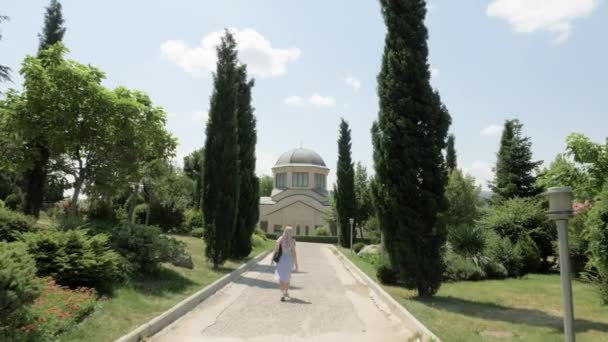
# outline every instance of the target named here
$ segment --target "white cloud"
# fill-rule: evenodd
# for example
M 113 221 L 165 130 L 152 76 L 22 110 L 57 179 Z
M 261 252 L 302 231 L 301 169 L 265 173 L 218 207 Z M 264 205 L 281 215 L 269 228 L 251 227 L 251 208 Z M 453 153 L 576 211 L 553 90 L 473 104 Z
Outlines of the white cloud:
M 262 78 L 279 76 L 286 73 L 288 64 L 298 59 L 301 54 L 301 50 L 297 48 L 275 48 L 269 40 L 253 29 L 242 29 L 232 28 L 228 29 L 233 33 L 238 47 L 239 59 L 248 65 L 248 70 L 252 75 Z M 161 57 L 173 63 L 194 77 L 203 77 L 215 70 L 217 58 L 215 49 L 224 34 L 224 31 L 216 31 L 208 34 L 203 38 L 198 46 L 191 47 L 182 40 L 167 40 L 160 45 Z
M 560 43 L 564 41 L 569 37 L 572 26 L 573 19 L 589 16 L 599 3 L 599 0 L 495 0 L 487 6 L 486 13 L 488 16 L 506 19 L 511 25 L 514 31 L 518 32 L 529 33 L 540 31 L 546 31 L 557 34 L 554 43 Z
M 301 107 L 305 105 L 305 103 L 304 99 L 300 96 L 288 96 L 284 101 L 284 103 L 290 106 L 292 106 Z
M 499 135 L 502 131 L 503 127 L 500 125 L 499 125 L 494 124 L 490 125 L 481 129 L 480 134 L 482 136 L 495 136 Z
M 191 117 L 194 122 L 206 122 L 208 119 L 209 115 L 208 111 L 199 110 L 192 113 Z
M 438 78 L 440 74 L 440 70 L 437 68 L 432 67 L 430 71 L 431 75 L 431 78 L 434 79 Z
M 352 76 L 347 76 L 345 79 L 345 81 L 346 85 L 357 91 L 359 90 L 361 86 L 361 82 L 357 79 Z
M 476 181 L 484 190 L 488 190 L 488 182 L 494 179 L 494 175 L 493 168 L 493 164 L 485 161 L 479 160 L 474 160 L 469 167 L 462 167 L 463 171 L 471 176 L 475 177 Z
M 328 96 L 322 96 L 317 93 L 314 93 L 309 99 L 309 103 L 310 103 L 315 106 L 320 107 L 335 107 L 336 103 L 336 99 L 334 97 Z
M 263 151 L 258 150 L 256 153 L 256 173 L 258 176 L 267 175 L 272 175 L 272 168 L 275 164 L 280 154 L 270 153 Z

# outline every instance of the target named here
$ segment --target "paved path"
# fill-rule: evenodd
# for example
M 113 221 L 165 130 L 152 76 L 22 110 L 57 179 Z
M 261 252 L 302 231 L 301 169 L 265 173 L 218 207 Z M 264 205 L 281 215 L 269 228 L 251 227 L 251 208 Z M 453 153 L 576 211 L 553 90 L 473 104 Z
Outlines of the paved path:
M 215 341 L 222 342 L 251 341 L 269 342 L 276 341 L 360 341 L 405 342 L 411 334 L 401 323 L 356 277 L 347 270 L 327 245 L 304 243 L 298 243 L 300 273 L 292 274 L 291 302 L 280 302 L 280 292 L 274 278 L 273 269 L 270 265 L 270 255 L 234 282 L 225 287 L 182 318 L 152 338 L 154 342 L 185 341 Z

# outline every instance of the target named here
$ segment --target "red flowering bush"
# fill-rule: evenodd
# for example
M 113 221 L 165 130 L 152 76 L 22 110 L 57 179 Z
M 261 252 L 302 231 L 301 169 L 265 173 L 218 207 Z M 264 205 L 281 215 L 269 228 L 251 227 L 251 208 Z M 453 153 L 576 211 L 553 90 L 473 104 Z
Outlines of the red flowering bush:
M 55 281 L 51 278 L 45 278 L 45 286 L 39 298 L 36 299 L 33 304 L 28 307 L 26 315 L 28 324 L 22 326 L 19 330 L 20 335 L 25 339 L 36 340 L 40 341 L 53 339 L 53 337 L 67 330 L 77 323 L 93 311 L 97 303 L 97 295 L 95 290 L 90 288 L 82 287 L 71 289 L 57 285 Z

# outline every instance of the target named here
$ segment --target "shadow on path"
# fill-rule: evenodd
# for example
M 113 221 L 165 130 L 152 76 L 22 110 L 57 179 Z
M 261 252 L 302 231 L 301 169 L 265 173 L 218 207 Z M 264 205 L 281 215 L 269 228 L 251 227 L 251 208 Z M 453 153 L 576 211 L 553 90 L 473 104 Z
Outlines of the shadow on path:
M 286 303 L 293 304 L 312 304 L 312 303 L 301 299 L 295 298 L 291 298 L 284 302 Z
M 508 322 L 514 324 L 552 328 L 559 331 L 563 331 L 563 318 L 559 316 L 554 316 L 540 310 L 521 308 L 513 308 L 491 303 L 478 302 L 447 296 L 439 296 L 429 299 L 416 298 L 415 300 L 423 304 L 433 308 L 478 318 L 491 320 Z M 603 332 L 608 332 L 608 323 L 599 322 L 582 319 L 576 319 L 574 324 L 576 332 L 582 332 L 592 330 Z
M 279 286 L 277 282 L 257 278 L 253 278 L 242 276 L 235 280 L 234 279 L 234 283 L 246 285 L 246 286 L 262 288 L 267 289 L 278 289 Z M 301 289 L 301 287 L 291 285 L 289 289 Z
M 160 268 L 158 271 L 150 275 L 137 277 L 134 281 L 134 288 L 139 292 L 156 296 L 163 296 L 169 293 L 175 293 L 183 291 L 187 287 L 195 284 L 194 282 L 175 271 L 165 268 Z

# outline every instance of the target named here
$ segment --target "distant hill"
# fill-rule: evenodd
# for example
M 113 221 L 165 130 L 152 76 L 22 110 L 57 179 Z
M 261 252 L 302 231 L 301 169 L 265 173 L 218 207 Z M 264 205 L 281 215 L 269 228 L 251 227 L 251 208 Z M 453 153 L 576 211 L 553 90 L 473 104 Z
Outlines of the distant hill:
M 493 196 L 493 192 L 489 190 L 482 190 L 480 194 L 481 197 L 485 199 L 488 199 L 492 197 Z

